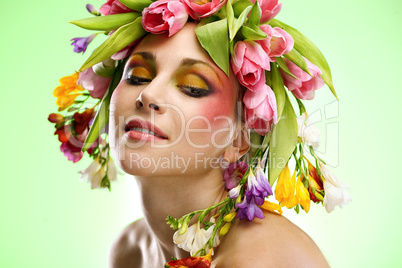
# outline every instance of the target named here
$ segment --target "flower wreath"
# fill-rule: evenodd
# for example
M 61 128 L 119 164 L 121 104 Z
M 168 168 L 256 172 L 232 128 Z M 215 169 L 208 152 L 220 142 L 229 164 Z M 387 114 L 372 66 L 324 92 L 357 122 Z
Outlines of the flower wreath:
M 305 212 L 309 211 L 311 201 L 323 204 L 329 213 L 337 205 L 342 206 L 350 201 L 352 197 L 344 190 L 348 187 L 338 180 L 328 169 L 325 163 L 315 152 L 319 144 L 320 135 L 318 129 L 310 123 L 302 100 L 310 100 L 314 98 L 315 91 L 326 84 L 336 97 L 329 67 L 323 55 L 313 43 L 297 30 L 275 18 L 283 5 L 276 0 L 214 0 L 206 1 L 184 0 L 109 0 L 98 10 L 88 4 L 87 9 L 94 17 L 70 22 L 84 29 L 100 31 L 87 37 L 72 39 L 75 53 L 84 53 L 93 39 L 102 32 L 109 37 L 89 56 L 78 72 L 60 79 L 60 84 L 53 92 L 60 112 L 66 110 L 66 115 L 55 113 L 50 114 L 48 120 L 55 124 L 56 132 L 61 143 L 60 149 L 69 160 L 75 163 L 87 152 L 94 162 L 80 174 L 91 183 L 91 188 L 111 188 L 110 182 L 116 179 L 116 169 L 110 156 L 105 127 L 107 127 L 110 98 L 121 77 L 125 59 L 130 55 L 134 46 L 146 33 L 175 35 L 190 19 L 199 21 L 195 31 L 199 42 L 219 68 L 228 74 L 230 66 L 240 82 L 246 89 L 243 99 L 245 123 L 251 131 L 252 144 L 257 146 L 251 149 L 249 160 L 230 164 L 223 175 L 229 194 L 223 201 L 208 208 L 189 213 L 178 219 L 167 216 L 167 222 L 176 232 L 172 240 L 181 248 L 189 252 L 193 257 L 168 262 L 165 267 L 210 267 L 212 250 L 219 245 L 220 238 L 228 232 L 235 218 L 251 220 L 264 217 L 263 210 L 282 214 L 281 207 L 293 208 L 299 213 L 300 206 Z M 301 116 L 296 116 L 287 91 L 291 92 L 296 99 Z M 276 182 L 275 197 L 279 204 L 264 200 L 274 194 L 271 186 Z M 296 163 L 292 176 L 287 163 L 292 157 Z M 209 219 L 204 219 L 215 208 L 218 212 Z M 189 227 L 189 221 L 197 214 L 197 222 Z M 306 147 L 309 154 L 313 161 L 309 161 L 305 151 Z M 88 108 L 90 102 L 95 103 Z

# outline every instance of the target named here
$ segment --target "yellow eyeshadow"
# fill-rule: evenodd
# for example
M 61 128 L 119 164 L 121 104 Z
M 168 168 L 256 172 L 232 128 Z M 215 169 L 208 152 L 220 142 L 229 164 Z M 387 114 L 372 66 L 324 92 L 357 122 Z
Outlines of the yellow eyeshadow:
M 152 76 L 149 70 L 143 66 L 136 66 L 131 69 L 130 74 L 131 76 L 140 77 L 138 78 L 152 79 Z
M 205 81 L 199 76 L 195 74 L 191 73 L 189 73 L 182 76 L 178 79 L 178 85 L 181 86 L 189 86 L 202 89 L 208 90 L 209 88 Z

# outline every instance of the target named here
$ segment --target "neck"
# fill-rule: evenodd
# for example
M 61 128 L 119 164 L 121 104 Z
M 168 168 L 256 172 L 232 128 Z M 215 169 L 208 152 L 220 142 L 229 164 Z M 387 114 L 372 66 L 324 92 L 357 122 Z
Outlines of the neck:
M 224 187 L 222 172 L 220 169 L 214 169 L 208 172 L 198 175 L 187 175 L 175 177 L 168 176 L 164 177 L 135 177 L 139 187 L 144 215 L 147 224 L 153 237 L 158 245 L 163 258 L 167 260 L 174 256 L 178 258 L 183 258 L 189 256 L 189 253 L 178 248 L 173 241 L 173 235 L 175 231 L 166 224 L 166 217 L 169 215 L 175 218 L 179 218 L 193 211 L 207 208 L 221 201 L 227 196 L 227 192 Z M 196 214 L 193 220 L 197 218 Z

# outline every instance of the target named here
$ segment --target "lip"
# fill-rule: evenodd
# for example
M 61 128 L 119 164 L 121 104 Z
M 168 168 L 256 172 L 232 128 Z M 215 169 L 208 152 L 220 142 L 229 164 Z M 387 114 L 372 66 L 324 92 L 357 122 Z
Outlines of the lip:
M 135 119 L 127 122 L 125 126 L 125 134 L 130 138 L 136 140 L 143 141 L 160 140 L 164 140 L 168 139 L 167 135 L 160 129 L 150 122 L 143 120 Z M 152 132 L 156 135 L 154 135 L 151 133 L 146 133 L 139 131 L 138 131 L 133 128 L 139 128 L 146 129 Z

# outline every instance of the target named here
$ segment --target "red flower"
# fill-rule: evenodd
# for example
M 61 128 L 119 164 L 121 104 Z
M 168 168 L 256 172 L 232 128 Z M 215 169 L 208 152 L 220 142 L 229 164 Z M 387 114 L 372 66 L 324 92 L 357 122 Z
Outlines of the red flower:
M 86 109 L 84 112 L 80 113 L 76 112 L 73 116 L 74 120 L 74 128 L 77 135 L 81 134 L 89 127 L 89 123 L 93 116 L 94 112 L 94 110 L 92 109 Z
M 200 257 L 189 257 L 178 260 L 171 261 L 166 264 L 165 265 L 166 268 L 170 267 L 175 268 L 209 268 L 211 265 L 211 260 L 212 248 L 209 253 L 207 255 Z
M 317 190 L 322 191 L 323 189 L 323 183 L 320 177 L 317 173 L 317 171 L 315 167 L 307 160 L 308 162 L 309 180 L 311 185 Z M 318 203 L 322 201 L 323 200 L 318 199 L 314 194 L 311 186 L 309 186 L 309 190 L 310 198 L 313 202 Z

